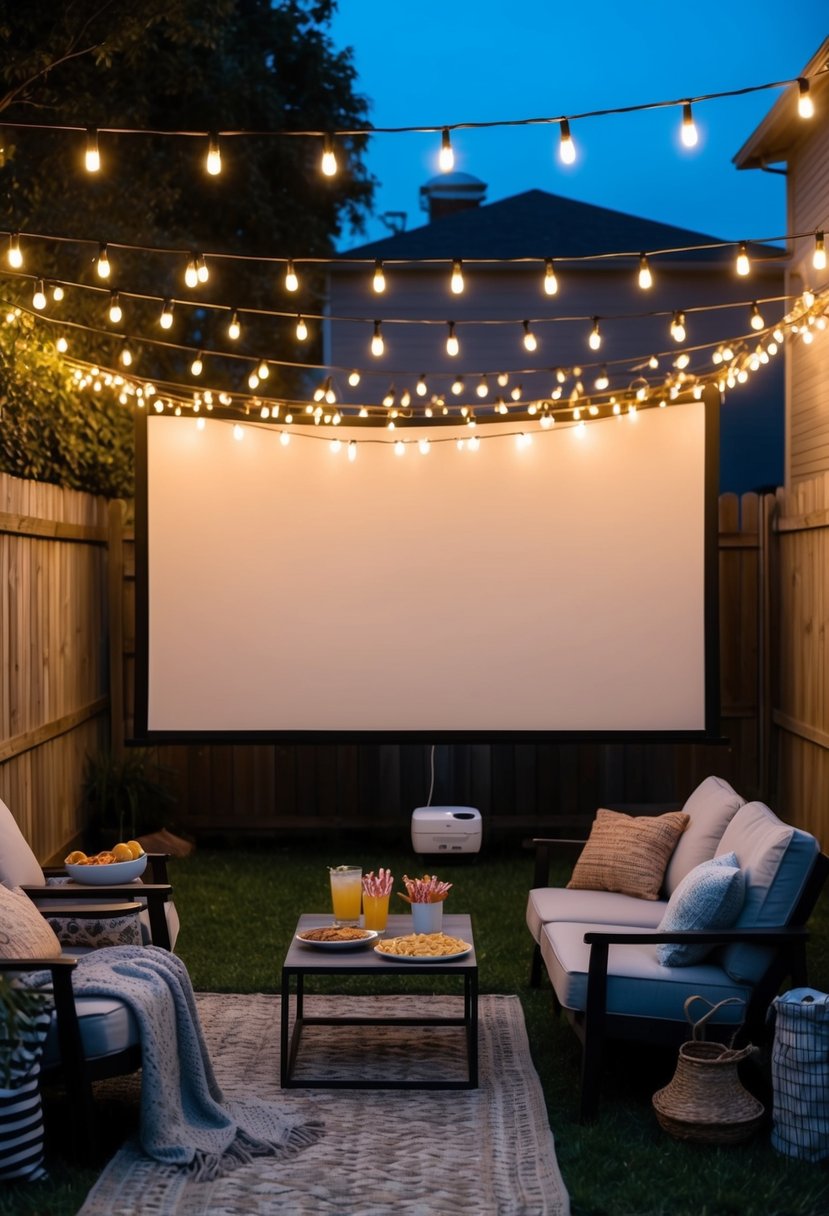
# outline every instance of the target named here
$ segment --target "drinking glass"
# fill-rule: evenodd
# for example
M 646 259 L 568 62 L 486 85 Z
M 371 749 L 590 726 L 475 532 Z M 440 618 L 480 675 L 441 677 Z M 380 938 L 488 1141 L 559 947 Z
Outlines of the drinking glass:
M 382 932 L 386 929 L 387 925 L 390 895 L 369 895 L 364 892 L 362 898 L 365 928 Z
M 362 890 L 362 868 L 358 866 L 340 866 L 329 869 L 334 921 L 335 925 L 353 927 L 359 925 Z

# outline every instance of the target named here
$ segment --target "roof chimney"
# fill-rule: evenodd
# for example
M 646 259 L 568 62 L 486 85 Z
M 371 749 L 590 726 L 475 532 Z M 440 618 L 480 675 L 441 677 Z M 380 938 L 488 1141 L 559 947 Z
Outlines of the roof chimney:
M 446 215 L 476 207 L 483 201 L 487 188 L 485 183 L 473 175 L 461 172 L 450 172 L 432 178 L 420 188 L 420 203 L 422 209 L 428 211 L 430 222 Z

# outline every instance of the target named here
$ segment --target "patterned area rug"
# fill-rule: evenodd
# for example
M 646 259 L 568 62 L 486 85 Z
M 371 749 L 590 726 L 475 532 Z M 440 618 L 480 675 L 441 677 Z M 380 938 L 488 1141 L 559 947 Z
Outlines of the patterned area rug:
M 321 1140 L 286 1160 L 262 1157 L 211 1183 L 196 1183 L 180 1170 L 155 1163 L 130 1141 L 112 1158 L 77 1216 L 376 1216 L 569 1216 L 569 1200 L 558 1167 L 539 1080 L 532 1064 L 519 998 L 487 995 L 480 998 L 480 1088 L 471 1091 L 281 1090 L 279 1086 L 279 997 L 267 995 L 197 994 L 198 1006 L 218 1080 L 228 1098 L 256 1097 L 280 1104 L 297 1122 L 320 1119 L 326 1126 Z M 457 1028 L 309 1028 L 304 1034 L 297 1068 L 344 1077 L 377 1075 L 416 1078 L 432 1074 L 465 1076 L 465 1043 Z M 406 1014 L 407 998 L 306 997 L 306 1014 Z M 456 1013 L 458 1003 L 447 997 L 421 998 L 434 1014 Z

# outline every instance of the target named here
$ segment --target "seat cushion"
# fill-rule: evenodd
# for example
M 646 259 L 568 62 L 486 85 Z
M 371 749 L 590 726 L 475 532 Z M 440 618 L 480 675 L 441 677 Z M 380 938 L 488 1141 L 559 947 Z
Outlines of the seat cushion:
M 662 931 L 710 930 L 731 928 L 736 922 L 744 902 L 746 885 L 744 872 L 737 866 L 736 854 L 731 852 L 702 863 L 689 872 L 681 881 L 671 897 L 659 926 Z M 657 958 L 662 966 L 686 966 L 702 961 L 714 950 L 714 946 L 673 942 L 657 944 Z
M 657 960 L 655 944 L 640 945 L 611 945 L 609 950 L 607 1004 L 607 1013 L 683 1022 L 687 1020 L 683 1006 L 688 996 L 699 995 L 713 1004 L 735 995 L 747 1004 L 751 994 L 751 987 L 734 982 L 720 965 L 710 961 L 679 968 L 663 967 Z M 583 923 L 560 922 L 544 925 L 541 937 L 541 954 L 558 999 L 564 1008 L 579 1011 L 585 1010 L 590 947 L 584 943 L 584 934 L 592 930 L 618 931 L 618 926 Z M 738 1025 L 744 1020 L 744 1005 L 725 1006 L 717 1016 L 717 1024 Z
M 667 907 L 667 901 L 651 901 L 615 892 L 550 887 L 530 889 L 526 912 L 526 923 L 536 942 L 540 941 L 542 925 L 551 921 L 565 920 L 587 923 L 612 923 L 618 926 L 656 929 Z
M 4 802 L 0 798 L 0 884 L 10 888 L 28 885 L 42 885 L 45 881 L 43 871 L 11 812 Z
M 85 1057 L 89 1060 L 121 1051 L 140 1042 L 138 1025 L 130 1008 L 126 1003 L 106 997 L 80 997 L 75 1000 Z M 46 1070 L 60 1063 L 60 1055 L 58 1045 L 56 1019 L 53 1013 L 51 1024 L 45 1042 L 42 1066 Z
M 633 816 L 602 808 L 598 810 L 588 839 L 578 859 L 568 886 L 572 888 L 613 891 L 650 900 L 658 900 L 669 859 L 688 821 L 688 816 L 682 812 L 670 812 L 657 816 Z
M 819 851 L 817 840 L 808 833 L 785 824 L 766 806 L 759 802 L 751 802 L 741 807 L 724 832 L 716 854 L 734 852 L 746 876 L 746 898 L 736 924 L 736 928 L 769 928 L 785 926 L 789 921 Z M 746 944 L 732 944 L 722 950 L 723 965 L 730 976 L 737 981 L 756 982 L 766 969 L 771 953 L 770 949 Z
M 728 782 L 716 776 L 709 776 L 690 795 L 682 809 L 689 816 L 689 820 L 668 863 L 665 875 L 665 893 L 669 898 L 676 889 L 680 881 L 696 866 L 714 857 L 726 828 L 744 802 L 741 796 L 735 792 Z

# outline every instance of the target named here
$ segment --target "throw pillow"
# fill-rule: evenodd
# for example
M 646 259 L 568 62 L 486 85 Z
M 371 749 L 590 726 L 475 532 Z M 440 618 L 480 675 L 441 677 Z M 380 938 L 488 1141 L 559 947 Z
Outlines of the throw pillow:
M 63 917 L 48 915 L 47 921 L 63 947 L 78 949 L 96 949 L 104 947 L 131 945 L 137 946 L 142 944 L 141 924 L 137 913 L 106 918 L 88 918 L 73 916 Z
M 44 958 L 61 956 L 61 946 L 57 936 L 29 897 L 19 888 L 12 890 L 0 885 L 0 957 L 13 958 Z
M 590 834 L 567 886 L 578 889 L 607 890 L 651 900 L 658 900 L 666 868 L 674 848 L 688 822 L 689 816 L 682 812 L 669 812 L 660 816 L 633 816 L 600 808 L 592 826 Z
M 743 905 L 746 891 L 745 873 L 737 865 L 736 854 L 732 852 L 698 865 L 681 880 L 670 899 L 657 931 L 677 931 L 727 929 L 735 925 Z M 660 943 L 657 947 L 657 959 L 660 964 L 667 967 L 689 966 L 702 961 L 716 945 L 677 943 Z

